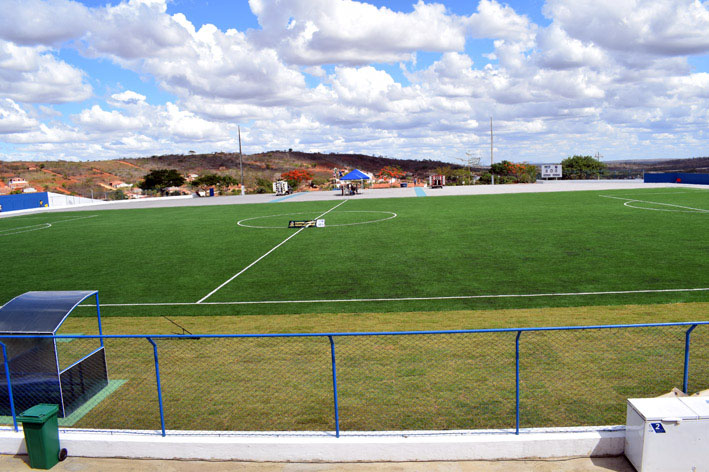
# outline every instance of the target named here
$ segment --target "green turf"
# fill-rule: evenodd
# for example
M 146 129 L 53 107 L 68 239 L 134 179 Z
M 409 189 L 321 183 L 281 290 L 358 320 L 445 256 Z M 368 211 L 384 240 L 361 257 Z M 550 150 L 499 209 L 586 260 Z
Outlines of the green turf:
M 709 191 L 683 188 L 397 199 L 351 199 L 325 216 L 328 228 L 306 229 L 205 301 L 212 302 L 283 300 L 313 300 L 646 290 L 709 287 Z M 0 289 L 0 302 L 30 290 L 60 290 L 99 289 L 102 304 L 167 302 L 194 303 L 295 232 L 286 228 L 287 220 L 313 218 L 334 207 L 338 201 L 288 203 L 40 214 L 0 220 L 0 252 L 7 271 Z M 655 303 L 709 300 L 709 292 L 670 292 L 655 294 L 599 295 L 456 300 L 144 307 L 102 307 L 103 315 L 155 315 L 276 314 L 320 312 L 380 312 Z M 601 194 L 643 201 L 624 206 L 624 200 L 604 198 Z M 237 221 L 255 217 L 246 224 L 273 228 L 237 227 Z M 394 211 L 398 217 L 368 224 L 352 224 L 390 217 Z

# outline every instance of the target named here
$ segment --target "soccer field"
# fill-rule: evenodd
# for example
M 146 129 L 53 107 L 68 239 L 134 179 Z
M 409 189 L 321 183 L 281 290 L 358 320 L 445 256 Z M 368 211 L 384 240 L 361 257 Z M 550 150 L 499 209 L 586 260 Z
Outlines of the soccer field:
M 211 315 L 419 311 L 660 303 L 709 300 L 709 192 L 703 189 L 681 188 L 413 198 L 345 200 L 241 205 L 37 214 L 0 220 L 0 244 L 5 273 L 0 289 L 0 304 L 29 290 L 99 290 L 103 315 Z M 326 228 L 287 229 L 288 221 L 319 218 L 325 218 Z

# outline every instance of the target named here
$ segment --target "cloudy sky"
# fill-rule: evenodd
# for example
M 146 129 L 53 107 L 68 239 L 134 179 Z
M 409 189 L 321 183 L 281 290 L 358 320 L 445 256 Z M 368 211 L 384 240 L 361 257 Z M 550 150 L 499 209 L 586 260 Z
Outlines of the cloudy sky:
M 557 162 L 571 154 L 602 154 L 605 160 L 709 156 L 709 0 L 551 0 L 499 2 L 495 0 L 388 1 L 320 0 L 132 0 L 126 1 L 0 0 L 0 160 L 90 160 L 172 153 L 234 151 L 239 124 L 245 153 L 289 148 L 317 152 L 353 152 L 401 158 L 441 159 L 454 162 L 470 153 L 489 163 L 490 116 L 495 130 L 495 160 Z

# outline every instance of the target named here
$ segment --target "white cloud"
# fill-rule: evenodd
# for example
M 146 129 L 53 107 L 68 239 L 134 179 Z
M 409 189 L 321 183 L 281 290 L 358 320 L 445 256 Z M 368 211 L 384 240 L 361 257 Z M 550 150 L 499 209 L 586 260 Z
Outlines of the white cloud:
M 220 124 L 208 121 L 198 117 L 191 113 L 180 109 L 175 105 L 171 103 L 167 103 L 164 109 L 160 112 L 159 117 L 163 120 L 164 126 L 170 134 L 179 140 L 188 141 L 213 141 L 227 138 L 228 135 Z
M 111 104 L 118 105 L 134 105 L 144 103 L 146 99 L 146 96 L 135 92 L 131 90 L 127 90 L 120 93 L 112 94 L 109 101 Z
M 709 5 L 698 0 L 601 0 L 590 2 L 583 0 L 547 0 L 543 12 L 571 36 L 586 42 L 592 42 L 610 50 L 639 52 L 651 55 L 678 55 L 682 56 L 709 52 Z
M 16 103 L 10 99 L 0 99 L 0 134 L 26 132 L 39 125 L 39 122 L 31 117 Z
M 305 65 L 320 65 L 330 63 L 360 65 L 372 62 L 395 62 L 409 59 L 414 51 L 461 51 L 465 43 L 464 27 L 460 18 L 448 13 L 443 5 L 434 3 L 428 4 L 421 0 L 413 6 L 413 13 L 396 12 L 384 7 L 378 8 L 370 4 L 348 0 L 284 0 L 277 2 L 262 0 L 249 0 L 250 7 L 257 16 L 262 29 L 252 34 L 260 44 L 277 49 L 279 54 L 286 62 Z
M 52 45 L 77 38 L 82 36 L 92 21 L 92 15 L 88 8 L 78 2 L 63 0 L 0 0 L 0 38 L 22 45 Z
M 502 6 L 494 0 L 480 0 L 477 8 L 477 12 L 465 19 L 464 23 L 473 37 L 480 38 L 491 38 L 522 42 L 529 44 L 533 39 L 537 27 L 526 16 L 517 14 L 514 9 L 507 5 Z
M 541 31 L 538 36 L 538 62 L 541 67 L 552 69 L 565 69 L 581 67 L 603 68 L 607 67 L 609 59 L 603 51 L 592 43 L 585 44 L 580 40 L 571 37 L 555 23 Z
M 13 14 L 0 18 L 0 123 L 4 141 L 54 157 L 110 157 L 178 152 L 234 149 L 236 124 L 241 122 L 244 137 L 252 151 L 276 148 L 369 153 L 405 157 L 451 158 L 487 141 L 489 116 L 494 116 L 500 158 L 550 160 L 549 156 L 584 147 L 613 148 L 629 154 L 655 140 L 663 150 L 672 131 L 684 145 L 677 150 L 701 149 L 709 116 L 709 73 L 693 73 L 685 55 L 707 51 L 707 3 L 684 0 L 627 0 L 611 1 L 549 0 L 544 10 L 551 23 L 543 28 L 502 2 L 481 0 L 471 15 L 454 15 L 441 4 L 417 2 L 407 14 L 351 0 L 250 0 L 262 29 L 243 32 L 205 25 L 197 29 L 184 14 L 168 15 L 165 0 L 134 0 L 90 8 L 69 0 L 30 1 L 0 0 Z M 120 84 L 101 83 L 101 90 L 110 90 L 64 122 L 55 109 L 32 104 L 78 102 L 93 96 L 86 74 L 60 59 L 60 48 L 75 48 L 86 57 L 112 61 L 117 66 L 135 72 L 177 97 L 169 103 L 155 105 L 152 95 L 133 82 L 127 91 Z M 466 52 L 465 38 L 493 39 L 494 49 L 485 53 L 493 64 L 476 64 Z M 440 51 L 440 57 L 427 67 L 416 62 L 417 52 Z M 395 71 L 380 62 L 399 63 L 404 79 Z M 32 32 L 20 24 L 33 18 L 38 28 Z
M 90 110 L 84 110 L 79 114 L 74 116 L 75 122 L 91 130 L 106 132 L 126 130 L 136 130 L 145 124 L 142 120 L 131 117 L 125 116 L 119 112 L 115 111 L 105 111 L 99 105 L 94 105 Z
M 42 102 L 49 103 L 61 103 L 85 100 L 91 96 L 92 92 L 91 86 L 84 82 L 83 73 L 65 62 L 57 60 L 52 54 L 46 51 L 41 47 L 28 47 L 18 46 L 10 42 L 0 40 L 0 94 L 19 102 L 32 103 Z
M 21 132 L 8 134 L 3 136 L 3 140 L 11 143 L 24 144 L 47 144 L 51 143 L 58 144 L 67 144 L 69 149 L 76 144 L 87 140 L 86 135 L 83 133 L 63 125 L 49 126 L 44 123 L 40 123 L 36 128 L 32 128 L 29 132 Z

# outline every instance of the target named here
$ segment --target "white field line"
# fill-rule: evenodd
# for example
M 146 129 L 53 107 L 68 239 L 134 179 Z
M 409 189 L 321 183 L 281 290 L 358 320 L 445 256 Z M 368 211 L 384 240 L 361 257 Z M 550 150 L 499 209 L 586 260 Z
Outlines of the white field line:
M 263 259 L 289 240 L 297 235 L 306 228 L 305 227 L 300 229 L 291 235 L 274 247 L 243 269 L 234 275 L 202 298 L 195 303 L 200 304 L 215 293 Z M 343 200 L 329 210 L 314 219 L 321 218 L 347 201 L 348 200 Z
M 39 230 L 51 228 L 53 224 L 65 222 L 74 221 L 82 219 L 91 218 L 99 215 L 90 215 L 88 216 L 75 217 L 71 218 L 62 220 L 58 220 L 51 223 L 40 223 L 32 225 L 2 230 L 0 232 L 0 236 L 6 236 L 24 233 Z
M 625 200 L 624 205 L 633 208 L 644 209 L 648 210 L 669 211 L 673 210 L 651 209 L 653 208 L 635 207 L 627 204 L 631 203 L 636 202 L 652 204 L 673 207 L 685 209 L 703 213 L 709 213 L 709 210 L 696 208 L 666 203 L 648 201 L 624 197 L 619 197 L 603 195 L 600 195 L 601 197 L 614 199 Z
M 379 298 L 333 299 L 291 300 L 249 301 L 209 302 L 173 302 L 137 303 L 101 304 L 102 307 L 125 307 L 148 306 L 183 306 L 206 305 L 238 305 L 312 303 L 339 303 L 372 302 L 418 301 L 437 300 L 454 300 L 477 299 L 512 298 L 558 297 L 569 296 L 581 296 L 631 294 L 709 291 L 709 288 L 661 289 L 654 289 L 619 291 L 575 292 L 549 293 L 519 294 L 498 294 L 474 295 L 419 297 Z M 95 305 L 80 305 L 87 307 L 95 307 Z

